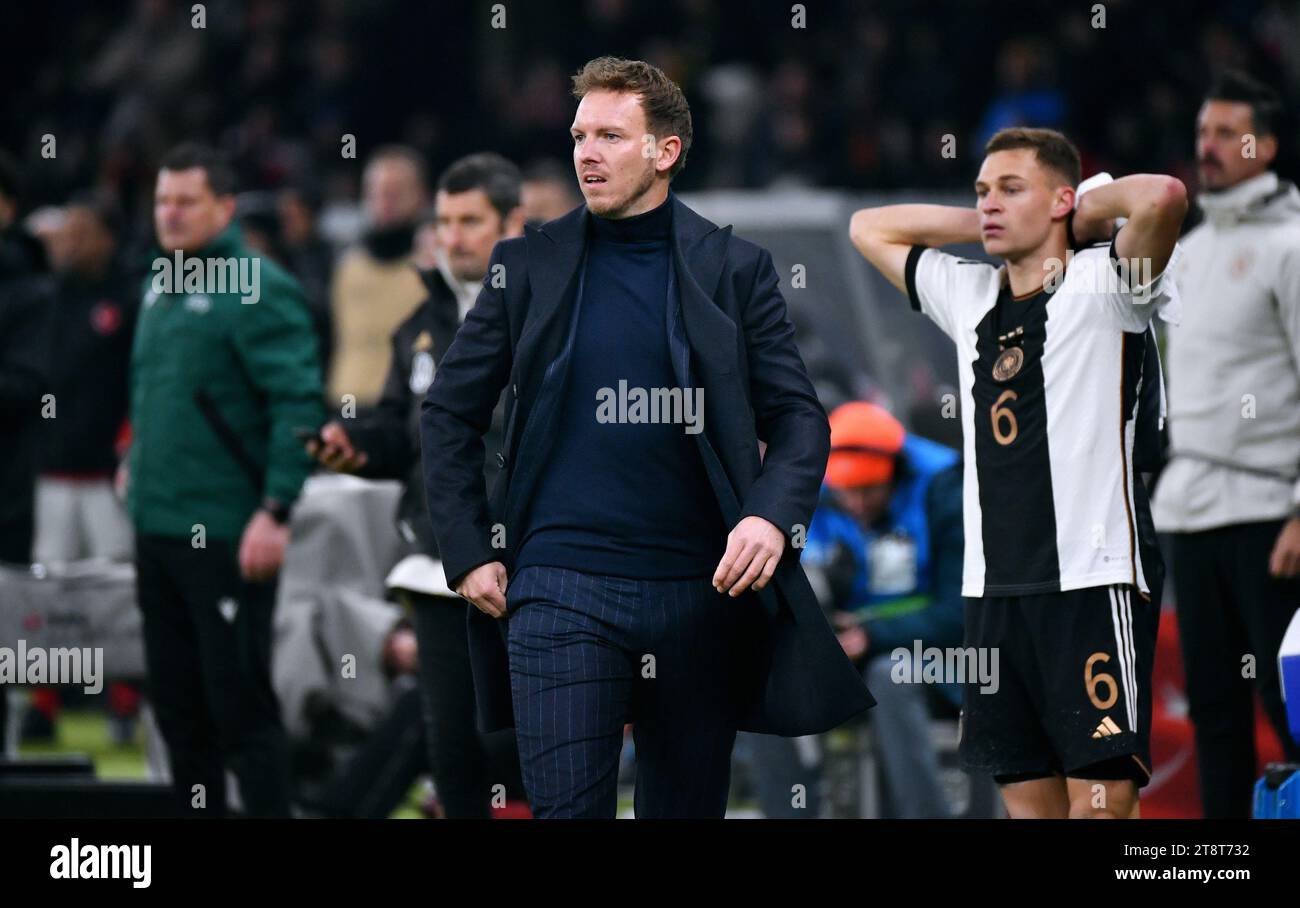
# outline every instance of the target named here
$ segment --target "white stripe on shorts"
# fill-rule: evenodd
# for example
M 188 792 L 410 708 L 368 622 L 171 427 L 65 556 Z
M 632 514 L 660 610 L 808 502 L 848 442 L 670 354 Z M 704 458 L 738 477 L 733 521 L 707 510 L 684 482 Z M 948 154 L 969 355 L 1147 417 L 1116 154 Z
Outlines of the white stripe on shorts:
M 1113 586 L 1108 588 L 1111 604 L 1111 608 L 1121 680 L 1124 692 L 1125 704 L 1129 730 L 1136 733 L 1136 698 L 1134 660 L 1134 653 L 1131 636 L 1132 630 L 1132 612 L 1127 590 L 1121 591 L 1119 587 Z

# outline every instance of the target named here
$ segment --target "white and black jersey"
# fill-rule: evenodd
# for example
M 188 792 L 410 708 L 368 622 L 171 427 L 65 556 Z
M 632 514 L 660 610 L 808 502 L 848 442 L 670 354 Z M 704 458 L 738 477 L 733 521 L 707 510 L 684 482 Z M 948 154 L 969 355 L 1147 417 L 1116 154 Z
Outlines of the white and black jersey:
M 1129 583 L 1146 594 L 1150 589 L 1141 551 L 1153 541 L 1139 537 L 1140 527 L 1149 534 L 1144 489 L 1134 475 L 1133 454 L 1139 419 L 1158 417 L 1137 407 L 1142 384 L 1161 381 L 1146 345 L 1156 342 L 1148 327 L 1155 310 L 1167 320 L 1176 321 L 1176 291 L 1168 268 L 1154 279 L 1122 266 L 1112 245 L 1080 250 L 1033 297 L 1013 299 L 1003 268 L 919 246 L 911 248 L 906 265 L 906 286 L 911 305 L 931 318 L 957 346 L 964 450 L 964 504 L 965 554 L 962 592 L 965 597 L 1029 595 Z

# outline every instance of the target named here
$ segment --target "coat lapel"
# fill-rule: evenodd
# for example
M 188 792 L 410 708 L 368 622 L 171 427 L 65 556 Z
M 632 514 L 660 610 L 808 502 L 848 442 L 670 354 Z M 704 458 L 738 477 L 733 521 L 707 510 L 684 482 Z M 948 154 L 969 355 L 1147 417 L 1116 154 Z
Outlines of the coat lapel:
M 674 256 L 685 328 L 688 341 L 697 361 L 710 370 L 723 373 L 733 372 L 736 360 L 736 326 L 712 300 L 725 262 L 726 247 L 731 235 L 731 227 L 720 228 L 696 213 L 673 196 Z
M 585 248 L 586 230 L 586 205 L 540 227 L 526 227 L 527 272 L 531 290 L 530 313 L 518 342 L 516 353 L 517 374 L 527 383 L 525 387 L 536 388 L 535 371 L 539 365 L 544 369 L 559 350 L 567 320 L 562 317 L 572 304 L 578 269 Z M 508 274 L 504 276 L 507 282 L 513 278 Z

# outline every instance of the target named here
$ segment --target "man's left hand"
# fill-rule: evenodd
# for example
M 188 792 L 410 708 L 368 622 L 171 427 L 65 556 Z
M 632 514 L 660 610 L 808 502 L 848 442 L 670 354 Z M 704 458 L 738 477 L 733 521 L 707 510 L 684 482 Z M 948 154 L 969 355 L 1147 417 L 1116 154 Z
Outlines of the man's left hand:
M 1271 553 L 1269 561 L 1269 571 L 1271 576 L 1278 578 L 1290 578 L 1300 575 L 1300 517 L 1294 517 L 1286 521 Z
M 757 516 L 749 516 L 740 521 L 728 536 L 727 549 L 714 574 L 713 585 L 715 589 L 735 597 L 749 589 L 760 590 L 769 582 L 785 549 L 785 535 L 769 521 Z
M 239 562 L 242 576 L 251 583 L 273 579 L 282 564 L 290 536 L 289 526 L 278 523 L 270 514 L 263 510 L 257 510 L 246 527 L 239 546 Z

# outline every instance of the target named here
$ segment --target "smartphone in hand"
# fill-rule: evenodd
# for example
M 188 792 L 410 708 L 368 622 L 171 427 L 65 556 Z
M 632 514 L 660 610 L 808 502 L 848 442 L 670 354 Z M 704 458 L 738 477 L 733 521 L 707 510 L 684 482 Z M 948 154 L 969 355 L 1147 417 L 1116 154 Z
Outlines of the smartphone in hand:
M 318 445 L 323 447 L 325 443 L 319 428 L 295 427 L 293 431 L 296 438 L 305 445 L 314 440 Z

